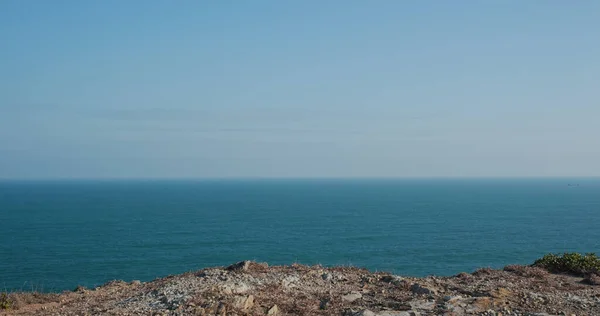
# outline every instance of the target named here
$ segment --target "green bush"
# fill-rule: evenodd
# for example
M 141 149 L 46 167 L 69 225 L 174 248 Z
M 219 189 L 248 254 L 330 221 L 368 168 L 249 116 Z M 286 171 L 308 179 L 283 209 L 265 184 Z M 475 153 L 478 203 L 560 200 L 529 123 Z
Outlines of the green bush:
M 584 276 L 593 273 L 600 273 L 600 257 L 593 253 L 588 253 L 584 255 L 579 253 L 566 253 L 562 254 L 548 254 L 534 262 L 533 266 L 543 268 L 553 273 L 566 273 L 580 276 Z
M 3 292 L 4 293 L 0 293 L 0 310 L 7 310 L 12 308 L 13 304 L 12 300 L 9 297 L 7 293 Z

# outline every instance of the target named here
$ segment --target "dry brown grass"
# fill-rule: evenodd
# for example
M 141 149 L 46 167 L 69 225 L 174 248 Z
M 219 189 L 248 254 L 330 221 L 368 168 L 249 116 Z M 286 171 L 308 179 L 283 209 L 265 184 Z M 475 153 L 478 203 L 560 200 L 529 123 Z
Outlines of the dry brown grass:
M 35 304 L 43 304 L 55 302 L 59 302 L 59 294 L 53 293 L 26 292 L 25 292 L 19 293 L 2 293 L 0 296 L 0 309 L 18 309 L 28 305 Z

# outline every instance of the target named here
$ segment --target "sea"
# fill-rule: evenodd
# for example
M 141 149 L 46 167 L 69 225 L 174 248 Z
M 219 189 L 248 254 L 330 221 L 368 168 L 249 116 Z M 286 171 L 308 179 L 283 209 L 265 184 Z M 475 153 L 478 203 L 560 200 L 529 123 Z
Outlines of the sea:
M 412 276 L 438 275 L 447 276 L 484 267 L 500 268 L 509 264 L 529 264 L 546 253 L 579 252 L 600 252 L 600 178 L 568 179 L 278 179 L 192 180 L 114 180 L 0 181 L 0 291 L 69 291 L 79 285 L 91 288 L 115 279 L 148 281 L 156 278 L 214 266 L 224 266 L 243 260 L 255 260 L 273 265 L 300 264 L 332 266 L 336 265 L 364 267 L 372 271 L 383 271 Z

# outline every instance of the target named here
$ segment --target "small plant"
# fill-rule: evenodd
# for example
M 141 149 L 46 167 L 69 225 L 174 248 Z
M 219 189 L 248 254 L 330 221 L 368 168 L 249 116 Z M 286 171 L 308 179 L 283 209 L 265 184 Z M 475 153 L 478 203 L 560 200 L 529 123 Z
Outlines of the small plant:
M 7 310 L 12 309 L 13 305 L 13 303 L 9 296 L 6 292 L 2 292 L 4 293 L 0 293 L 0 310 Z
M 534 262 L 533 266 L 543 268 L 553 273 L 566 273 L 580 276 L 584 276 L 596 273 L 596 274 L 600 273 L 600 257 L 593 253 L 582 254 L 578 253 L 566 253 L 562 254 L 548 254 Z

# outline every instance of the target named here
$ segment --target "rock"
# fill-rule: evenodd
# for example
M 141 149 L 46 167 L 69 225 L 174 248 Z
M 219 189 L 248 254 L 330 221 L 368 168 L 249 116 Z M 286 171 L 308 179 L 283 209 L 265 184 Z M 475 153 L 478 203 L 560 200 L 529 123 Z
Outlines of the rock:
M 378 316 L 375 313 L 367 309 L 365 309 L 353 314 L 353 316 Z
M 329 273 L 323 273 L 321 276 L 323 280 L 327 281 L 331 281 L 332 279 L 332 275 Z
M 330 299 L 322 299 L 320 302 L 320 304 L 319 309 L 322 310 L 327 310 L 329 305 Z
M 221 288 L 223 293 L 226 294 L 243 294 L 251 290 L 251 287 L 247 285 L 248 284 L 241 282 L 237 282 L 239 283 L 228 283 L 224 284 Z
M 600 274 L 593 273 L 588 275 L 584 278 L 583 282 L 592 285 L 596 285 L 596 286 L 600 285 Z
M 417 312 L 413 311 L 383 311 L 378 313 L 377 312 L 376 316 L 417 316 L 421 315 Z
M 502 299 L 500 298 L 506 298 L 512 295 L 512 293 L 510 290 L 501 287 L 491 291 L 490 293 L 490 297 Z
M 474 300 L 468 308 L 466 309 L 467 313 L 473 313 L 482 312 L 487 310 L 492 307 L 493 307 L 493 302 L 491 298 L 489 297 L 478 297 L 474 299 Z
M 136 286 L 138 286 L 142 284 L 140 280 L 134 280 L 129 284 Z
M 402 277 L 394 275 L 386 275 L 381 278 L 381 281 L 388 283 L 390 283 L 396 285 L 401 285 L 404 283 L 404 279 Z
M 255 265 L 264 269 L 268 269 L 269 265 L 267 262 L 261 262 L 259 263 L 254 263 Z
M 200 307 L 195 307 L 197 308 L 193 309 L 193 315 L 202 316 L 208 315 L 207 314 L 207 313 L 205 309 Z
M 282 285 L 287 288 L 289 288 L 294 287 L 295 283 L 299 281 L 299 279 L 297 276 L 291 275 L 290 276 L 286 276 L 282 281 Z
M 432 289 L 425 287 L 417 283 L 415 283 L 411 286 L 411 290 L 414 294 L 423 295 L 435 295 L 436 293 L 436 291 Z
M 459 296 L 453 296 L 447 295 L 443 297 L 443 301 L 451 303 L 456 302 L 462 299 L 462 296 L 458 295 Z
M 414 309 L 423 310 L 433 310 L 436 306 L 436 302 L 434 301 L 430 301 L 416 300 L 418 301 L 414 301 L 410 302 L 411 309 L 416 310 Z
M 248 296 L 238 296 L 234 298 L 233 303 L 233 307 L 234 307 L 241 310 L 246 310 L 251 309 L 254 305 L 254 298 L 253 294 Z
M 456 316 L 462 316 L 466 314 L 465 310 L 463 307 L 459 306 L 447 306 L 447 310 L 452 314 L 449 315 Z
M 356 292 L 353 292 L 342 296 L 342 300 L 350 303 L 362 298 L 362 296 L 360 293 Z
M 267 312 L 267 315 L 278 315 L 279 311 L 279 309 L 277 305 L 273 305 Z
M 221 303 L 220 303 L 217 309 L 217 315 L 224 316 L 228 315 L 227 314 L 227 308 L 225 304 Z
M 250 266 L 251 262 L 249 261 L 242 261 L 231 265 L 226 268 L 226 270 L 231 271 L 247 271 Z
M 197 274 L 197 276 L 202 278 L 211 277 L 216 277 L 220 276 L 225 275 L 229 272 L 228 271 L 221 269 L 213 268 L 209 268 L 201 271 Z

